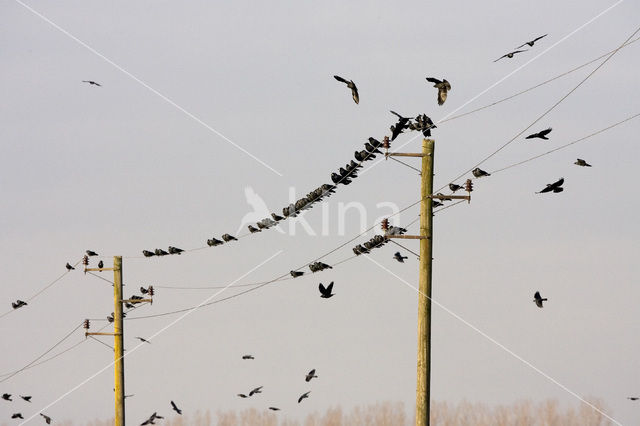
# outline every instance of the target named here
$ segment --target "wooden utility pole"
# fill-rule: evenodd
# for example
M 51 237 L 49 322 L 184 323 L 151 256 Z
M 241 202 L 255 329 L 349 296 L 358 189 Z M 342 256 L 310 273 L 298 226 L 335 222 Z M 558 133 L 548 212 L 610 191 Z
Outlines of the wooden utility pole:
M 419 277 L 418 312 L 418 339 L 417 370 L 416 413 L 416 426 L 428 426 L 430 422 L 430 389 L 431 357 L 431 305 L 432 283 L 432 258 L 433 214 L 432 203 L 434 152 L 434 140 L 424 139 L 422 152 L 420 222 L 420 246 Z
M 125 426 L 125 404 L 124 373 L 123 320 L 122 273 L 122 256 L 115 256 L 113 265 L 114 275 L 114 364 L 115 416 L 115 426 Z

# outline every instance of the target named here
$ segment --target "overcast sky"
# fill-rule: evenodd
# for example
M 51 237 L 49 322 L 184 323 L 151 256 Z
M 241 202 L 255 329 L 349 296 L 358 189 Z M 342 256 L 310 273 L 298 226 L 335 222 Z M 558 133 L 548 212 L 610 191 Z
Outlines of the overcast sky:
M 419 200 L 419 176 L 414 170 L 392 161 L 379 163 L 303 216 L 317 236 L 297 225 L 292 232 L 265 231 L 234 243 L 163 258 L 141 258 L 141 251 L 176 246 L 186 250 L 204 247 L 208 238 L 237 233 L 248 212 L 247 187 L 274 212 L 326 182 L 368 138 L 388 136 L 393 110 L 411 117 L 424 112 L 436 122 L 510 96 L 615 49 L 637 30 L 638 2 L 623 1 L 584 27 L 615 1 L 470 2 L 310 2 L 28 1 L 0 1 L 0 94 L 1 140 L 0 291 L 3 314 L 17 298 L 24 301 L 65 272 L 65 262 L 77 263 L 87 249 L 96 250 L 110 267 L 113 255 L 122 255 L 126 296 L 142 285 L 156 285 L 155 301 L 129 317 L 157 314 L 196 305 L 220 291 L 161 288 L 209 286 L 267 281 L 305 264 L 353 238 L 392 210 L 384 202 L 404 208 Z M 623 424 L 639 424 L 640 406 L 625 397 L 640 394 L 640 340 L 638 258 L 637 138 L 639 118 L 562 150 L 475 182 L 472 202 L 447 209 L 434 218 L 433 299 L 578 395 L 603 398 L 609 415 Z M 125 322 L 126 364 L 127 419 L 134 424 L 155 411 L 169 415 L 171 399 L 186 411 L 278 407 L 293 419 L 340 404 L 345 408 L 378 401 L 402 401 L 411 414 L 415 400 L 417 292 L 418 262 L 411 254 L 404 265 L 392 259 L 398 247 L 390 243 L 367 258 L 352 259 L 328 271 L 280 282 L 191 313 L 137 350 L 135 336 L 152 336 L 176 320 L 179 314 Z M 580 400 L 440 307 L 433 306 L 432 399 L 507 404 L 517 400 L 556 398 L 565 406 L 576 406 Z M 490 172 L 561 146 L 638 113 L 638 43 L 620 50 L 587 81 L 525 134 L 552 127 L 549 141 L 517 139 L 480 167 Z M 4 346 L 0 374 L 17 370 L 50 348 L 85 318 L 105 318 L 113 309 L 112 286 L 80 271 L 81 265 L 22 308 L 0 318 Z M 441 125 L 435 131 L 435 187 L 446 185 L 531 124 L 594 69 L 598 62 L 511 100 Z M 90 339 L 61 356 L 0 383 L 0 392 L 33 395 L 32 405 L 17 401 L 0 405 L 2 422 L 17 410 L 31 416 L 111 363 L 111 349 Z M 113 416 L 113 369 L 108 368 L 45 410 L 53 419 L 83 422 Z M 446 78 L 453 87 L 445 104 L 439 107 L 428 77 Z M 352 257 L 352 247 L 372 237 L 370 232 L 322 260 L 330 265 Z M 391 147 L 412 153 L 421 149 L 420 136 L 402 134 Z M 512 59 L 493 60 L 543 33 L 549 35 Z M 358 106 L 334 73 L 356 82 L 361 95 Z M 534 194 L 564 176 L 564 193 Z M 320 299 L 317 284 L 334 281 L 334 298 Z M 81 328 L 50 354 L 85 340 Z M 235 395 L 263 384 L 264 392 L 244 401 Z M 417 218 L 417 205 L 396 218 L 405 225 Z M 356 208 L 340 213 L 350 201 L 363 206 L 367 219 L 361 223 Z M 549 299 L 542 311 L 531 301 L 536 290 Z M 320 378 L 305 384 L 304 375 L 313 367 Z M 592 169 L 572 165 L 577 158 L 588 160 Z M 296 397 L 310 389 L 310 398 L 297 405 Z M 212 301 L 239 292 L 231 287 Z M 418 252 L 418 243 L 405 241 L 407 248 Z M 244 353 L 254 354 L 255 361 L 241 361 Z M 92 321 L 94 331 L 107 321 Z

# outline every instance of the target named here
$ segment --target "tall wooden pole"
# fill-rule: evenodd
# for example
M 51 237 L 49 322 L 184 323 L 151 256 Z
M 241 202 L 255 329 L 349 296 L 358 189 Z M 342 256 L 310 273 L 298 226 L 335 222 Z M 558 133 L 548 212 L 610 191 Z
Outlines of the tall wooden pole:
M 431 298 L 432 274 L 431 270 L 432 264 L 432 221 L 433 215 L 431 197 L 433 189 L 434 141 L 429 139 L 423 139 L 423 148 L 421 183 L 420 228 L 420 236 L 423 237 L 420 241 L 418 325 L 417 387 L 416 404 L 416 426 L 428 426 L 430 422 L 430 372 L 431 350 Z
M 114 363 L 114 380 L 115 402 L 115 426 L 125 426 L 125 415 L 124 364 L 123 331 L 122 274 L 122 256 L 115 256 L 113 265 L 114 273 Z

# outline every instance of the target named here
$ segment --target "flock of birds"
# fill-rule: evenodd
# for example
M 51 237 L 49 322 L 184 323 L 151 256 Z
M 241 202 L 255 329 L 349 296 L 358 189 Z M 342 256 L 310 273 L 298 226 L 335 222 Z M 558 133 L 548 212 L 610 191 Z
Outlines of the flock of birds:
M 7 393 L 3 393 L 1 398 L 5 401 L 12 402 L 12 394 Z M 16 412 L 11 415 L 11 419 L 25 419 L 20 412 Z M 52 418 L 42 413 L 39 413 L 46 423 L 47 424 L 51 424 Z M 20 398 L 25 401 L 31 403 L 32 396 L 24 395 L 19 395 Z

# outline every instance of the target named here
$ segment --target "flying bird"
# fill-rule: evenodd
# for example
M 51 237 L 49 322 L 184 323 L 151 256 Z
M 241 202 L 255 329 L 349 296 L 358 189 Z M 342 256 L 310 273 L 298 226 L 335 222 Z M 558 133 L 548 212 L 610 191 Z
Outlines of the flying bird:
M 243 355 L 242 358 L 244 360 L 253 360 L 255 359 L 253 355 Z
M 275 407 L 271 406 L 267 408 L 270 410 L 275 411 L 280 411 L 280 408 Z
M 24 419 L 24 418 L 21 413 L 15 413 L 13 414 L 12 414 L 11 418 L 14 419 L 18 418 L 20 419 Z
M 104 264 L 102 260 L 101 259 L 98 263 L 98 265 L 97 265 L 99 269 L 102 269 L 104 266 Z
M 409 258 L 406 256 L 402 256 L 400 252 L 396 252 L 394 255 L 394 259 L 401 263 L 404 263 L 404 259 L 405 259 Z
M 551 127 L 536 133 L 528 135 L 525 139 L 529 139 L 538 138 L 546 140 L 550 139 L 546 136 L 552 131 L 552 128 Z
M 100 87 L 101 87 L 101 84 L 98 83 L 94 81 L 88 80 L 84 80 L 81 82 L 89 83 L 87 84 L 94 85 Z
M 151 342 L 141 337 L 134 337 L 139 340 L 143 343 L 147 343 L 151 344 Z
M 539 308 L 543 308 L 543 302 L 549 300 L 546 298 L 542 298 L 539 292 L 540 291 L 536 291 L 534 295 L 534 300 L 533 300 L 535 303 Z
M 334 282 L 331 282 L 326 288 L 321 282 L 319 285 L 319 290 L 321 294 L 320 298 L 329 298 L 333 296 L 332 291 L 333 286 Z
M 632 401 L 636 401 L 640 400 L 640 397 L 628 397 L 626 398 Z
M 398 121 L 395 125 L 390 127 L 392 134 L 391 141 L 395 140 L 396 137 L 403 132 L 403 130 L 409 127 L 409 123 L 411 119 L 410 117 L 404 117 L 393 111 L 389 111 L 398 117 Z
M 21 398 L 26 401 L 28 402 L 32 402 L 31 401 L 32 396 L 24 396 L 20 395 L 20 399 Z
M 255 394 L 262 393 L 262 390 L 263 386 L 260 386 L 253 389 L 249 392 L 249 396 L 253 396 Z
M 518 49 L 523 47 L 526 45 L 527 45 L 532 48 L 536 41 L 537 41 L 548 35 L 549 34 L 545 34 L 536 38 L 533 40 L 526 42 L 523 44 L 515 48 L 516 49 Z
M 12 401 L 11 396 L 11 394 L 5 393 L 2 395 L 2 399 L 9 401 Z
M 18 299 L 16 302 L 12 302 L 11 304 L 13 309 L 17 309 L 23 306 L 26 306 L 27 304 L 27 303 Z
M 458 189 L 459 190 L 463 188 L 463 186 L 452 183 L 450 183 L 449 186 L 450 190 L 455 193 Z
M 508 58 L 513 58 L 513 57 L 515 54 L 527 51 L 528 49 L 526 50 L 516 50 L 508 53 L 495 60 L 494 62 L 496 62 L 503 58 L 507 57 Z
M 155 253 L 147 250 L 143 250 L 142 252 L 145 257 L 150 257 L 155 256 Z
M 149 290 L 141 286 L 140 288 L 140 292 L 143 294 L 148 294 Z
M 309 397 L 310 391 L 307 392 L 301 395 L 298 399 L 298 403 L 299 403 L 304 399 Z
M 207 245 L 211 247 L 223 244 L 223 241 L 221 241 L 215 238 L 213 238 L 207 240 Z
M 479 178 L 485 176 L 490 176 L 491 174 L 479 168 L 475 168 L 472 172 L 473 175 L 477 178 Z
M 307 382 L 310 382 L 313 378 L 317 378 L 319 377 L 315 374 L 317 370 L 313 369 L 312 370 L 308 372 L 305 378 L 306 383 Z
M 47 424 L 51 424 L 52 418 L 44 414 L 40 413 L 40 414 L 44 419 L 46 423 Z
M 180 255 L 184 250 L 176 247 L 170 246 L 169 245 L 168 250 L 169 254 L 176 254 Z
M 356 104 L 359 104 L 359 97 L 358 90 L 355 84 L 352 80 L 347 80 L 339 76 L 335 75 L 334 74 L 334 78 L 338 81 L 346 84 L 349 89 L 351 90 L 353 99 Z
M 225 234 L 221 237 L 225 242 L 229 242 L 235 240 L 237 241 L 237 238 L 229 234 Z
M 157 415 L 157 412 L 154 412 L 145 422 L 141 423 L 141 426 L 144 426 L 150 424 L 155 424 L 154 420 L 159 419 L 163 419 L 164 417 Z
M 560 178 L 559 180 L 551 184 L 547 184 L 545 188 L 538 192 L 536 193 L 544 193 L 551 192 L 558 193 L 563 191 L 565 189 L 562 186 L 564 182 L 564 178 Z
M 67 262 L 66 265 L 66 269 L 69 271 L 74 270 L 76 269 Z
M 182 410 L 177 407 L 176 405 L 173 401 L 169 401 L 171 402 L 171 405 L 174 411 L 175 411 L 180 415 L 182 414 Z
M 438 105 L 443 105 L 446 100 L 448 91 L 451 90 L 451 85 L 446 79 L 440 80 L 431 77 L 427 77 L 426 80 L 434 84 L 433 88 L 434 87 L 438 89 L 438 93 L 437 98 Z
M 578 158 L 576 162 L 574 162 L 574 164 L 579 166 L 586 167 L 593 167 L 584 160 Z
M 304 273 L 303 271 L 295 271 L 291 270 L 290 273 L 294 279 L 305 274 Z
M 248 398 L 248 396 L 244 394 L 237 394 L 238 397 L 244 398 Z
M 95 252 L 91 250 L 86 250 L 86 254 L 91 257 L 92 256 L 97 256 L 99 255 Z

